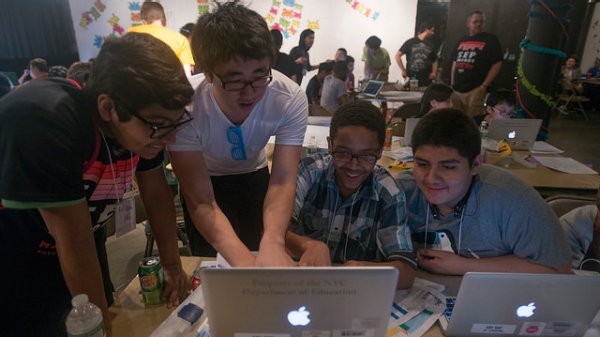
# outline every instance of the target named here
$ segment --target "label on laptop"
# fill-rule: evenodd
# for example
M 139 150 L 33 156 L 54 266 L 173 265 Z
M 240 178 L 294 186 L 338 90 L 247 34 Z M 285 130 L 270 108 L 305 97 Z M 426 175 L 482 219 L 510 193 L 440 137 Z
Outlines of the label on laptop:
M 331 331 L 327 330 L 320 331 L 316 331 L 312 330 L 313 331 L 302 331 L 302 337 L 331 337 Z
M 352 320 L 352 326 L 351 324 L 352 329 L 356 330 L 375 329 L 379 328 L 380 326 L 380 318 L 356 318 Z
M 519 335 L 524 336 L 557 336 L 564 337 L 569 336 L 573 336 L 577 335 L 579 323 L 575 322 L 525 322 L 521 328 Z
M 332 337 L 373 337 L 376 330 L 372 329 L 344 329 L 342 330 L 333 330 L 333 332 Z
M 546 324 L 545 322 L 525 322 L 522 326 L 520 330 L 519 335 L 530 336 L 540 336 L 542 333 Z
M 556 336 L 561 337 L 574 336 L 578 333 L 578 329 L 580 324 L 579 322 L 565 322 L 562 321 L 558 322 L 542 322 L 544 323 L 536 322 L 525 322 L 519 334 L 522 335 L 537 336 L 541 335 L 546 336 Z M 537 328 L 539 332 L 535 330 Z
M 473 333 L 499 334 L 513 334 L 516 329 L 516 325 L 511 325 L 491 324 L 473 324 L 470 332 Z
M 232 335 L 235 337 L 290 337 L 290 334 L 284 333 L 236 333 Z

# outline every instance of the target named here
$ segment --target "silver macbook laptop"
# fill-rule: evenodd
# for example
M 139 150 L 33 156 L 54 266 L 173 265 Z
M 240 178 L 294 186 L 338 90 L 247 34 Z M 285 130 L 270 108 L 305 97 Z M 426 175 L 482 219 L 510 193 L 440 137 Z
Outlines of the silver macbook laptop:
M 542 121 L 541 119 L 527 119 L 515 118 L 513 119 L 491 119 L 488 128 L 488 138 L 500 141 L 502 140 L 506 140 L 513 150 L 531 150 L 537 137 Z
M 600 277 L 594 276 L 547 274 L 470 273 L 463 277 L 449 320 L 447 315 L 442 315 L 439 320 L 440 326 L 446 336 L 505 336 L 509 335 L 528 336 L 544 336 L 579 337 L 583 334 L 600 308 Z
M 337 336 L 385 337 L 387 330 L 398 277 L 397 269 L 389 267 L 323 267 L 319 268 L 231 268 L 205 269 L 201 271 L 202 287 L 211 335 L 221 337 L 278 337 Z
M 413 133 L 414 130 L 420 119 L 421 118 L 406 118 L 406 123 L 404 137 L 404 146 L 411 146 L 411 140 Z
M 383 87 L 385 83 L 381 81 L 369 80 L 362 90 L 362 95 L 369 97 L 373 97 L 377 96 Z

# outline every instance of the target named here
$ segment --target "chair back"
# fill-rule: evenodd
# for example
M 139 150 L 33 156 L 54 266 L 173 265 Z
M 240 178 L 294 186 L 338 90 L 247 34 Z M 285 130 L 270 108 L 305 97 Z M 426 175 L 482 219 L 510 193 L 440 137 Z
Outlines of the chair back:
M 419 103 L 405 103 L 393 112 L 390 120 L 387 125 L 389 126 L 398 122 L 402 122 L 409 118 L 410 118 L 416 115 L 420 112 L 421 104 Z
M 578 196 L 574 195 L 555 195 L 557 196 L 552 196 L 545 199 L 556 215 L 560 217 L 565 214 L 578 207 L 593 204 L 597 203 L 596 202 L 595 198 Z

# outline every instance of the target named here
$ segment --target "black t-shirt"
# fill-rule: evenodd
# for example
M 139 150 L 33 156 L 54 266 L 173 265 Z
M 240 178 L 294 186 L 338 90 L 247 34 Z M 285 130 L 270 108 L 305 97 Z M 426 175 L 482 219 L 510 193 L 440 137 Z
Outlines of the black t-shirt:
M 11 289 L 6 303 L 12 303 L 11 311 L 18 312 L 23 306 L 14 306 L 15 302 L 21 301 L 30 307 L 36 304 L 27 301 L 27 297 L 43 297 L 36 301 L 47 302 L 32 324 L 42 326 L 48 331 L 60 324 L 60 316 L 68 306 L 70 295 L 66 289 L 56 252 L 56 244 L 37 208 L 74 204 L 84 200 L 88 201 L 92 224 L 97 228 L 103 226 L 113 214 L 115 201 L 131 183 L 136 166 L 138 170 L 148 170 L 161 166 L 162 154 L 151 160 L 145 160 L 123 149 L 113 138 L 106 138 L 106 146 L 92 118 L 95 106 L 87 103 L 83 92 L 67 80 L 53 78 L 35 81 L 10 93 L 0 101 L 0 198 L 7 208 L 0 210 L 0 244 L 1 268 L 14 274 L 1 278 L 2 289 Z M 99 152 L 97 158 L 88 164 L 97 148 Z M 109 157 L 107 145 L 111 152 Z
M 407 65 L 406 64 L 407 75 L 412 79 L 415 75 L 419 82 L 419 86 L 426 86 L 431 83 L 428 76 L 431 74 L 433 62 L 437 61 L 435 44 L 427 40 L 420 40 L 417 36 L 408 40 L 401 46 L 400 51 L 401 52 L 406 55 Z
M 502 52 L 500 43 L 497 37 L 491 33 L 483 32 L 476 35 L 464 37 L 459 40 L 452 55 L 452 60 L 456 63 L 455 67 L 453 89 L 459 92 L 468 92 L 481 85 L 485 79 L 491 67 L 496 63 L 502 61 Z
M 292 59 L 295 65 L 295 70 L 297 78 L 297 83 L 300 85 L 305 74 L 310 71 L 311 66 L 310 61 L 310 56 L 308 51 L 301 49 L 298 45 L 297 47 L 292 48 L 289 55 Z M 306 63 L 302 64 L 296 64 L 295 61 L 300 57 L 306 57 L 307 59 Z
M 291 78 L 291 76 L 295 75 L 296 71 L 295 67 L 296 65 L 294 61 L 288 54 L 282 53 L 278 53 L 274 68 L 288 77 Z
M 313 100 L 320 100 L 321 96 L 323 83 L 318 79 L 316 75 L 312 77 L 307 86 L 306 91 L 307 96 L 309 104 L 313 104 Z

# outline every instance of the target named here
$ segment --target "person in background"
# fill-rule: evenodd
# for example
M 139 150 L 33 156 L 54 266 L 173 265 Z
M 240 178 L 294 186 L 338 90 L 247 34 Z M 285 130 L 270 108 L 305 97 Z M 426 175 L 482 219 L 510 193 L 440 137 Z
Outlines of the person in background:
M 576 81 L 582 77 L 582 72 L 578 65 L 578 59 L 576 55 L 570 55 L 565 61 L 564 65 L 561 69 L 561 81 L 564 80 L 570 83 L 572 88 L 578 92 L 579 94 L 583 93 L 583 84 Z M 562 86 L 559 90 L 562 91 Z
M 590 68 L 589 68 L 587 72 L 591 77 L 595 78 L 599 78 L 600 76 L 600 58 L 596 57 L 594 63 L 594 65 Z
M 467 20 L 467 24 L 469 35 L 462 38 L 458 41 L 452 55 L 451 85 L 460 99 L 465 111 L 470 117 L 480 113 L 480 110 L 483 105 L 485 96 L 488 89 L 499 72 L 502 65 L 503 55 L 500 43 L 496 36 L 488 32 L 484 32 L 485 22 L 485 15 L 480 11 L 475 11 L 470 13 Z
M 306 93 L 308 100 L 309 104 L 315 104 L 320 105 L 321 96 L 322 94 L 323 82 L 326 76 L 330 75 L 333 69 L 331 62 L 324 62 L 319 65 L 318 73 L 309 81 L 306 89 Z
M 21 86 L 30 82 L 48 77 L 48 68 L 46 60 L 39 58 L 35 58 L 29 61 L 29 68 L 24 70 L 23 74 L 19 77 L 18 82 L 19 84 L 17 88 Z M 29 78 L 29 80 L 26 79 Z
M 270 31 L 274 41 L 276 49 L 276 57 L 275 64 L 273 68 L 278 71 L 282 73 L 291 79 L 295 82 L 297 78 L 296 71 L 296 65 L 291 57 L 287 54 L 281 52 L 280 50 L 283 43 L 283 37 L 282 32 L 276 29 L 273 29 Z
M 169 146 L 172 165 L 180 184 L 185 206 L 186 227 L 193 255 L 214 256 L 218 252 L 233 266 L 294 266 L 293 261 L 285 251 L 284 238 L 293 208 L 297 170 L 308 118 L 308 106 L 306 96 L 298 85 L 280 72 L 272 72 L 270 66 L 275 58 L 275 47 L 266 22 L 261 15 L 240 4 L 229 2 L 221 5 L 213 12 L 200 16 L 192 37 L 192 48 L 196 59 L 203 70 L 194 98 L 192 127 L 184 129 L 179 133 L 175 144 Z M 276 136 L 270 171 L 265 146 L 271 136 Z M 250 251 L 258 251 L 256 258 Z
M 347 50 L 344 48 L 338 48 L 334 56 L 333 62 L 343 61 L 346 61 L 347 55 Z
M 509 171 L 499 167 L 482 164 L 481 139 L 478 129 L 471 117 L 457 109 L 439 109 L 431 112 L 421 118 L 413 133 L 411 144 L 414 156 L 414 165 L 412 170 L 402 172 L 395 178 L 406 195 L 408 216 L 413 246 L 417 247 L 417 260 L 420 267 L 432 273 L 446 275 L 462 275 L 467 272 L 556 273 L 569 273 L 571 269 L 571 254 L 568 241 L 555 214 L 547 203 L 534 188 Z
M 371 36 L 366 41 L 363 49 L 362 60 L 365 64 L 364 69 L 365 78 L 385 82 L 388 80 L 389 71 L 389 67 L 391 64 L 389 53 L 386 49 L 381 47 L 381 40 L 376 36 Z
M 600 188 L 596 196 L 596 204 L 583 206 L 576 208 L 560 217 L 559 220 L 570 242 L 572 255 L 572 268 L 577 269 L 590 270 L 600 272 Z
M 348 90 L 353 90 L 355 87 L 355 77 L 353 73 L 355 62 L 355 58 L 349 55 L 346 58 L 346 62 L 348 66 L 348 71 L 346 83 Z
M 452 108 L 453 104 L 452 100 L 453 90 L 452 88 L 444 84 L 430 84 L 427 88 L 423 94 L 421 101 L 421 108 L 419 113 L 413 117 L 420 118 L 424 116 L 428 113 L 434 110 L 445 108 Z
M 408 288 L 412 286 L 416 267 L 416 261 L 411 242 L 410 232 L 406 223 L 405 197 L 388 171 L 375 163 L 382 156 L 385 134 L 385 119 L 376 107 L 368 102 L 352 102 L 341 107 L 332 118 L 328 142 L 329 154 L 316 153 L 301 160 L 298 173 L 295 202 L 290 228 L 286 235 L 286 246 L 289 253 L 299 260 L 299 266 L 329 266 L 333 263 L 349 266 L 392 266 L 399 270 L 398 288 Z
M 156 37 L 170 46 L 180 60 L 185 72 L 186 76 L 191 76 L 195 62 L 194 61 L 187 38 L 165 27 L 167 22 L 163 6 L 157 2 L 143 2 L 140 11 L 143 25 L 134 26 L 128 29 L 128 32 L 146 33 Z
M 333 113 L 341 106 L 347 103 L 350 99 L 347 92 L 345 82 L 347 75 L 348 67 L 344 61 L 337 61 L 333 67 L 333 73 L 326 76 L 323 83 L 323 88 L 321 98 L 321 106 Z
M 310 56 L 308 52 L 314 44 L 315 36 L 315 32 L 310 29 L 306 29 L 301 32 L 298 45 L 292 48 L 289 55 L 294 61 L 296 65 L 296 74 L 297 84 L 301 85 L 303 77 L 310 71 L 317 69 L 319 65 L 313 66 L 310 62 Z
M 132 205 L 122 197 L 132 184 L 134 175 L 157 242 L 165 277 L 163 299 L 169 307 L 179 304 L 187 295 L 188 277 L 182 269 L 177 242 L 175 210 L 170 190 L 160 166 L 164 145 L 174 141 L 176 132 L 192 120 L 184 108 L 190 103 L 193 91 L 176 56 L 166 44 L 147 34 L 130 33 L 118 38 L 107 39 L 101 48 L 86 86 L 82 90 L 68 80 L 57 78 L 36 81 L 12 92 L 0 100 L 0 250 L 3 257 L 0 267 L 11 274 L 1 278 L 0 283 L 4 290 L 0 319 L 3 336 L 66 336 L 65 319 L 71 307 L 71 297 L 83 293 L 101 309 L 108 337 L 112 336 L 112 318 L 108 308 L 113 301 L 113 292 L 106 251 L 106 223 L 115 215 L 128 216 L 117 205 Z
M 60 66 L 52 66 L 48 68 L 48 77 L 54 77 L 67 78 L 67 68 L 59 65 Z
M 67 70 L 67 78 L 69 78 L 75 74 L 78 73 L 89 73 L 91 69 L 92 65 L 92 62 L 74 62 Z
M 434 26 L 427 22 L 422 22 L 419 27 L 419 32 L 417 36 L 410 39 L 405 42 L 396 53 L 395 59 L 401 71 L 403 78 L 417 78 L 419 82 L 418 87 L 427 87 L 436 78 L 437 74 L 438 64 L 435 45 L 429 40 L 434 34 Z M 406 54 L 407 65 L 405 67 L 401 57 Z
M 513 92 L 507 89 L 498 89 L 488 95 L 485 102 L 485 113 L 480 115 L 473 116 L 475 123 L 479 126 L 484 119 L 489 126 L 489 124 L 491 119 L 499 118 L 502 119 L 515 117 L 516 98 Z
M 191 23 L 187 23 L 179 29 L 180 34 L 184 36 L 188 41 L 191 47 L 191 38 L 193 30 L 195 26 L 195 23 L 189 22 Z
M 0 98 L 1 98 L 7 94 L 12 90 L 13 86 L 13 85 L 11 81 L 7 75 L 2 72 L 0 72 Z

